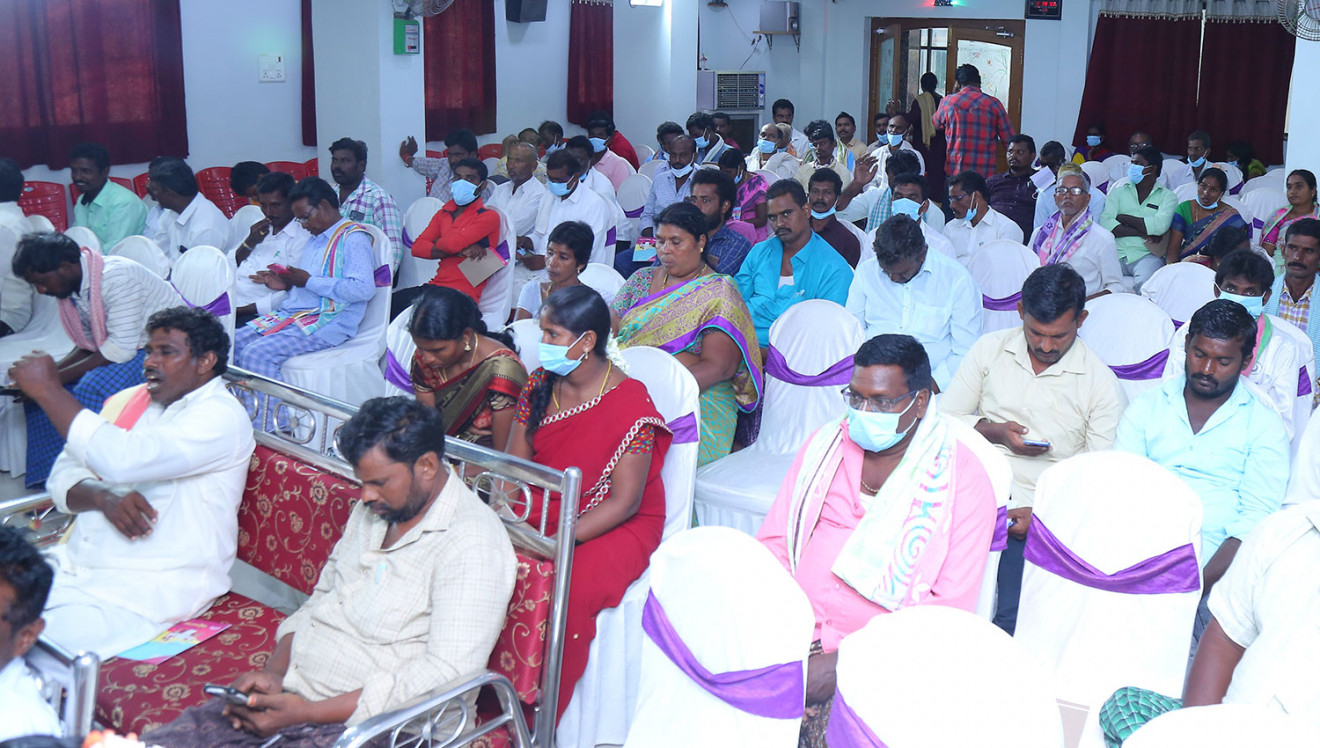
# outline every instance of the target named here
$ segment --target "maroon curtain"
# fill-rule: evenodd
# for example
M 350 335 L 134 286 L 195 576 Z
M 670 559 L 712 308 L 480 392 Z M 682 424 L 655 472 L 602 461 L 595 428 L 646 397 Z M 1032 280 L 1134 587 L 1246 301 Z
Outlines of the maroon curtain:
M 160 155 L 187 157 L 188 147 L 184 93 L 179 0 L 6 0 L 0 3 L 0 110 L 0 155 L 14 158 L 23 168 L 42 163 L 56 170 L 67 166 L 67 150 L 80 141 L 97 141 L 107 146 L 114 163 L 144 162 Z
M 424 41 L 426 141 L 440 141 L 453 128 L 467 128 L 478 134 L 493 133 L 496 128 L 496 72 L 494 31 L 495 25 L 494 0 L 463 0 L 452 5 L 441 14 L 425 18 L 423 22 Z
M 567 94 L 567 118 L 569 122 L 585 126 L 588 116 L 594 111 L 604 111 L 612 115 L 613 91 L 613 9 L 611 0 L 572 0 L 570 21 Z
M 316 147 L 317 143 L 316 114 L 316 97 L 312 21 L 312 0 L 301 0 L 301 48 L 302 52 L 301 73 L 301 120 L 302 138 L 304 145 Z
M 1283 163 L 1283 140 L 1290 79 L 1294 60 L 1295 38 L 1273 19 L 1263 22 L 1231 22 L 1225 19 L 1210 18 L 1205 25 L 1197 124 L 1212 135 L 1215 156 L 1224 156 L 1223 146 L 1234 140 L 1243 140 L 1253 146 L 1256 157 L 1266 164 Z
M 1196 104 L 1201 25 L 1200 15 L 1184 18 L 1124 17 L 1102 14 L 1098 21 L 1073 145 L 1084 143 L 1087 126 L 1097 123 L 1106 126 L 1109 140 L 1120 153 L 1130 134 L 1139 130 L 1148 132 L 1157 146 L 1168 152 L 1181 152 L 1188 133 L 1197 128 Z

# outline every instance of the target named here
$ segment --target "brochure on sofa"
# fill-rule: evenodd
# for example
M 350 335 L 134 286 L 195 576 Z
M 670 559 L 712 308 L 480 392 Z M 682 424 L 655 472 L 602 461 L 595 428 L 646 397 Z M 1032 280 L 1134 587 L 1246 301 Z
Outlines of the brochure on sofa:
M 230 624 L 194 619 L 176 624 L 150 641 L 119 654 L 118 657 L 152 664 L 159 664 L 213 637 L 228 628 Z

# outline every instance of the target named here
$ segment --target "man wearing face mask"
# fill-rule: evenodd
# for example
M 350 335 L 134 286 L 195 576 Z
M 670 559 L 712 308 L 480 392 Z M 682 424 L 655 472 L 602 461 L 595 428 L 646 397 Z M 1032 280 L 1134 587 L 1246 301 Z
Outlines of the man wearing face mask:
M 880 143 L 872 152 L 877 161 L 876 177 L 864 187 L 868 190 L 877 188 L 881 189 L 888 188 L 887 165 L 891 156 L 900 152 L 907 152 L 916 157 L 918 168 L 916 173 L 923 175 L 926 173 L 924 159 L 920 153 L 906 138 L 911 128 L 905 114 L 899 113 L 887 118 L 887 131 L 882 137 Z
M 613 252 L 613 240 L 606 244 L 607 235 L 613 233 L 615 224 L 614 214 L 609 204 L 589 188 L 581 188 L 578 177 L 582 170 L 582 164 L 570 153 L 560 149 L 546 158 L 547 188 L 549 193 L 541 202 L 532 237 L 532 250 L 526 253 L 520 249 L 519 261 L 532 271 L 540 271 L 544 269 L 549 235 L 560 223 L 567 221 L 581 221 L 591 228 L 594 236 L 591 262 L 608 262 Z M 544 273 L 536 272 L 531 277 L 537 280 L 544 280 Z
M 1242 376 L 1257 388 L 1255 393 L 1281 417 L 1289 439 L 1293 439 L 1298 426 L 1304 427 L 1305 421 L 1298 424 L 1294 417 L 1300 403 L 1303 412 L 1309 414 L 1314 376 L 1310 371 L 1314 356 L 1309 339 L 1298 329 L 1275 316 L 1263 312 L 1270 298 L 1273 269 L 1268 259 L 1248 249 L 1233 251 L 1220 261 L 1215 278 L 1215 297 L 1241 304 L 1256 321 L 1256 347 L 1243 369 Z M 1185 374 L 1185 351 L 1189 337 L 1185 326 L 1174 335 L 1163 375 L 1165 379 Z
M 641 235 L 645 237 L 654 236 L 654 217 L 667 206 L 685 200 L 691 191 L 689 178 L 695 167 L 695 141 L 687 135 L 678 135 L 670 140 L 668 158 L 669 168 L 657 171 L 653 176 L 651 190 L 640 218 Z
M 1209 165 L 1208 158 L 1211 147 L 1211 139 L 1208 133 L 1201 130 L 1197 130 L 1188 135 L 1185 161 L 1171 163 L 1167 171 L 1165 184 L 1169 189 L 1174 190 L 1185 184 L 1193 184 L 1199 182 L 1203 171 Z
M 1090 208 L 1090 178 L 1074 163 L 1060 169 L 1057 184 L 1050 189 L 1052 201 L 1058 208 L 1035 233 L 1029 246 L 1038 257 L 1042 266 L 1065 262 L 1084 278 L 1088 299 L 1108 293 L 1122 293 L 1123 289 L 1114 236 L 1109 231 L 1098 225 Z
M 928 183 L 924 176 L 909 173 L 895 175 L 891 180 L 891 186 L 888 191 L 892 196 L 890 217 L 904 215 L 917 221 L 928 248 L 956 260 L 956 251 L 942 232 L 943 217 L 942 210 L 928 199 Z M 876 234 L 876 229 L 868 232 L 873 238 Z
M 586 125 L 588 137 L 592 139 L 593 146 L 597 144 L 598 139 L 614 155 L 618 156 L 635 171 L 640 165 L 636 152 L 630 141 L 617 131 L 611 115 L 604 111 L 596 111 L 589 115 Z
M 801 730 L 806 743 L 814 745 L 827 726 L 833 704 L 838 642 L 877 616 L 920 605 L 939 604 L 974 612 L 995 526 L 996 502 L 986 469 L 978 454 L 989 448 L 978 433 L 938 410 L 931 394 L 931 365 L 921 344 L 908 335 L 886 334 L 870 339 L 856 352 L 851 380 L 842 391 L 847 415 L 818 429 L 799 452 L 757 536 L 794 577 L 811 603 L 817 624 L 807 668 L 806 713 Z
M 1023 244 L 1024 234 L 1019 225 L 990 206 L 987 201 L 988 186 L 983 176 L 976 172 L 964 171 L 951 179 L 949 183 L 950 206 L 955 217 L 944 226 L 944 233 L 954 247 L 957 259 L 963 262 L 988 241 L 1003 239 Z
M 1010 538 L 999 563 L 998 608 L 994 622 L 1011 634 L 1015 628 L 1026 535 L 1031 522 L 1035 485 L 1041 473 L 1051 465 L 1079 453 L 1110 449 L 1127 399 L 1113 371 L 1076 335 L 1087 314 L 1084 308 L 1086 289 L 1083 279 L 1065 263 L 1036 269 L 1024 283 L 1018 309 L 1023 321 L 1022 327 L 993 332 L 980 337 L 967 354 L 942 397 L 941 408 L 978 430 L 1007 457 L 1014 473 L 1008 513 Z
M 835 205 L 843 183 L 835 172 L 827 168 L 816 169 L 811 177 L 808 186 L 808 199 L 811 210 L 811 229 L 831 246 L 855 269 L 861 257 L 861 246 L 855 234 L 847 228 L 837 219 Z
M 637 159 L 629 143 L 628 150 L 632 155 L 631 162 L 616 152 L 615 142 L 628 143 L 615 130 L 612 118 L 606 112 L 594 112 L 587 120 L 588 139 L 592 149 L 591 166 L 607 178 L 616 191 L 626 178 L 636 172 L 636 167 L 632 165 Z
M 713 119 L 709 113 L 697 112 L 689 116 L 686 122 L 687 133 L 693 141 L 695 148 L 695 163 L 717 163 L 720 155 L 729 148 L 720 135 L 716 132 Z
M 1157 183 L 1163 167 L 1162 157 L 1156 148 L 1148 145 L 1140 148 L 1132 155 L 1128 177 L 1129 181 L 1110 190 L 1100 224 L 1114 235 L 1123 274 L 1134 279 L 1133 291 L 1139 292 L 1144 282 L 1162 266 L 1165 249 L 1163 241 L 1172 224 L 1173 216 L 1179 202 L 1176 194 Z
M 1058 175 L 1066 159 L 1065 148 L 1057 141 L 1049 141 L 1040 148 L 1038 160 L 1043 171 L 1038 172 L 1034 181 L 1039 193 L 1033 218 L 1033 231 L 1040 228 L 1058 209 L 1053 197 L 1053 190 L 1057 185 Z M 1103 214 L 1105 205 L 1105 194 L 1092 184 L 1089 189 L 1090 200 L 1089 208 L 1093 216 L 1099 217 Z
M 593 155 L 593 147 L 589 139 L 583 136 L 575 136 L 567 141 L 566 150 L 576 158 L 583 169 L 578 175 L 580 184 L 589 188 L 596 193 L 609 204 L 615 220 L 615 235 L 611 240 L 617 242 L 630 242 L 636 238 L 636 234 L 630 235 L 634 225 L 625 215 L 617 199 L 615 187 L 605 175 L 590 166 Z

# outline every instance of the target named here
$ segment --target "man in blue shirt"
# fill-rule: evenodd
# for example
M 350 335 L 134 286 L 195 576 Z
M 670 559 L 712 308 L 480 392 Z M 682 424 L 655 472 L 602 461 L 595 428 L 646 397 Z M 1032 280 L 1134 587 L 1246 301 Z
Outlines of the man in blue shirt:
M 1263 518 L 1279 509 L 1289 475 L 1289 444 L 1281 418 L 1242 376 L 1255 354 L 1257 320 L 1239 303 L 1219 298 L 1198 309 L 1189 323 L 1184 375 L 1169 378 L 1131 403 L 1120 422 L 1114 448 L 1145 456 L 1175 473 L 1197 492 L 1204 506 L 1202 533 L 1203 597 L 1225 573 L 1243 539 Z
M 823 239 L 812 231 L 806 193 L 801 184 L 793 180 L 779 180 L 767 191 L 769 222 L 774 236 L 754 246 L 744 261 L 735 278 L 752 315 L 760 347 L 768 347 L 769 330 L 774 321 L 792 305 L 810 299 L 825 299 L 844 305 L 854 273 L 846 261 Z
M 705 251 L 707 263 L 718 273 L 729 275 L 736 274 L 753 246 L 750 241 L 731 227 L 729 221 L 736 198 L 736 186 L 729 175 L 718 169 L 698 169 L 691 178 L 691 193 L 686 200 L 698 207 L 706 218 L 707 240 Z

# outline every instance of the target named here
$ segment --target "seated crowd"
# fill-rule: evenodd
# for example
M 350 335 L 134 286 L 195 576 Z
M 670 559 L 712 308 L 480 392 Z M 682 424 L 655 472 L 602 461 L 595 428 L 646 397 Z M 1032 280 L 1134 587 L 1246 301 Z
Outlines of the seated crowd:
M 826 745 L 841 642 L 879 615 L 926 604 L 977 612 L 988 563 L 997 579 L 993 623 L 1013 635 L 1037 525 L 1032 512 L 1041 475 L 1079 455 L 1115 449 L 1148 459 L 1187 484 L 1202 503 L 1200 609 L 1186 631 L 1194 656 L 1182 695 L 1123 689 L 1106 706 L 1100 722 L 1113 746 L 1163 711 L 1218 702 L 1269 703 L 1294 648 L 1310 651 L 1316 632 L 1294 620 L 1311 600 L 1320 536 L 1320 421 L 1311 420 L 1320 319 L 1310 305 L 1320 262 L 1320 217 L 1314 173 L 1299 168 L 1286 176 L 1286 199 L 1257 228 L 1228 201 L 1236 180 L 1269 178 L 1246 144 L 1233 143 L 1221 165 L 1209 161 L 1210 134 L 1189 135 L 1186 161 L 1172 166 L 1144 132 L 1131 135 L 1126 178 L 1097 185 L 1086 164 L 1114 157 L 1096 124 L 1070 160 L 1063 145 L 1016 133 L 998 101 L 982 92 L 975 67 L 957 69 L 958 91 L 940 99 L 928 81 L 910 109 L 877 116 L 869 146 L 848 113 L 795 130 L 793 104 L 781 99 L 744 153 L 725 114 L 701 112 L 657 127 L 657 149 L 632 146 L 603 111 L 589 116 L 585 135 L 569 138 L 555 121 L 506 139 L 497 169 L 480 159 L 473 132 L 451 131 L 442 157 L 421 156 L 412 137 L 398 151 L 440 204 L 420 235 L 408 237 L 389 189 L 366 178 L 367 145 L 346 137 L 329 146 L 333 183 L 240 164 L 232 172 L 234 192 L 259 206 L 264 218 L 233 232 L 183 159 L 159 158 L 149 167 L 151 206 L 108 180 L 110 154 L 94 143 L 70 152 L 75 224 L 92 230 L 102 249 L 32 228 L 16 205 L 24 181 L 14 162 L 0 158 L 0 239 L 17 243 L 0 285 L 0 354 L 23 418 L 28 486 L 44 486 L 59 511 L 79 516 L 66 541 L 40 557 L 20 534 L 0 526 L 0 738 L 57 731 L 22 660 L 38 637 L 109 659 L 202 612 L 229 588 L 238 532 L 236 517 L 255 443 L 253 418 L 223 385 L 231 348 L 234 366 L 282 382 L 291 358 L 344 345 L 365 330 L 368 307 L 381 289 L 416 351 L 401 366 L 412 396 L 366 399 L 336 439 L 362 490 L 312 596 L 280 626 L 266 664 L 233 682 L 245 703 L 214 700 L 142 736 L 160 746 L 329 746 L 343 731 L 485 666 L 504 621 L 519 565 L 500 520 L 446 463 L 445 436 L 582 476 L 557 705 L 562 717 L 587 666 L 600 612 L 617 606 L 646 570 L 667 526 L 664 469 L 679 436 L 620 351 L 645 346 L 665 351 L 692 376 L 698 393 L 697 466 L 704 467 L 755 443 L 785 356 L 772 344 L 778 320 L 803 301 L 825 300 L 856 320 L 865 342 L 839 367 L 837 414 L 808 427 L 756 536 L 806 594 L 816 621 L 807 663 L 799 745 Z M 1204 299 L 1167 342 L 1142 394 L 1128 390 L 1130 361 L 1107 361 L 1080 333 L 1102 298 L 1137 293 L 1180 263 L 1197 263 Z M 149 236 L 166 270 L 201 246 L 224 252 L 236 273 L 224 313 L 186 304 L 173 283 L 111 248 L 134 235 Z M 55 357 L 23 347 L 38 295 L 51 296 L 71 348 Z M 1320 726 L 1320 690 L 1307 681 L 1290 711 Z M 557 534 L 560 496 L 534 491 L 529 502 Z M 1008 299 L 985 296 L 986 273 L 1017 273 Z M 492 288 L 514 277 L 499 325 L 490 322 Z M 426 269 L 416 287 L 389 289 L 405 263 Z M 540 328 L 535 352 L 514 344 L 522 319 Z M 624 185 L 644 174 L 645 199 L 624 209 Z M 1012 471 L 1006 506 L 993 477 L 1001 462 Z M 1008 311 L 1019 322 L 992 325 L 992 313 Z M 1179 201 L 1176 189 L 1195 184 L 1195 198 Z M 993 174 L 1000 147 L 1008 170 Z

